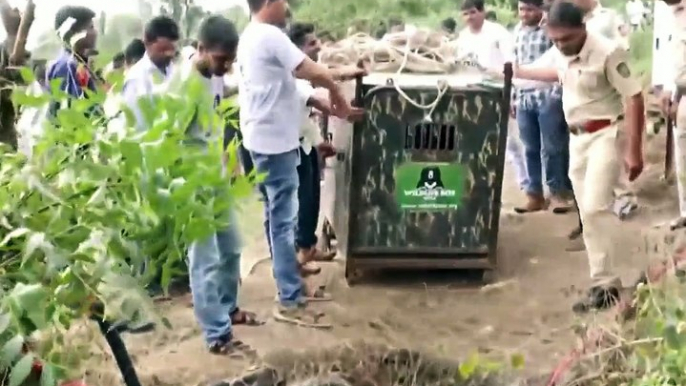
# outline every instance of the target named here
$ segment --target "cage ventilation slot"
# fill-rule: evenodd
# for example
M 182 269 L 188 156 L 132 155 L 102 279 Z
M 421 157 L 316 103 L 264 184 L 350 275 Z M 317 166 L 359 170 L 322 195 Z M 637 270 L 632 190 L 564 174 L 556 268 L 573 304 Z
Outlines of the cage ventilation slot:
M 415 125 L 409 125 L 406 127 L 405 150 L 422 150 L 449 151 L 455 150 L 457 138 L 457 127 L 453 125 L 433 123 L 419 123 Z

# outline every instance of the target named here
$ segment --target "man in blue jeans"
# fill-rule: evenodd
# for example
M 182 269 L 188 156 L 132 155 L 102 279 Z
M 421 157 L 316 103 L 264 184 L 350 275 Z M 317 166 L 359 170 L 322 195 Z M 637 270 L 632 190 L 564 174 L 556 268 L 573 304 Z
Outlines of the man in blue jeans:
M 265 228 L 271 249 L 274 275 L 279 296 L 279 305 L 274 312 L 275 320 L 312 327 L 329 327 L 319 323 L 319 314 L 307 310 L 295 244 L 295 230 L 298 207 L 298 178 L 297 167 L 300 161 L 300 149 L 301 99 L 297 92 L 295 78 L 303 78 L 308 80 L 316 87 L 328 89 L 332 113 L 342 118 L 347 118 L 351 110 L 350 103 L 344 98 L 334 80 L 331 72 L 325 67 L 314 62 L 295 46 L 281 29 L 285 26 L 288 7 L 286 0 L 248 0 L 252 20 L 241 35 L 237 53 L 237 63 L 241 76 L 239 82 L 240 125 L 246 149 L 250 151 L 256 171 L 267 174 L 261 187 L 265 208 Z
M 227 226 L 204 240 L 197 241 L 189 247 L 188 256 L 191 288 L 195 315 L 203 331 L 210 353 L 226 355 L 248 350 L 247 346 L 234 338 L 232 326 L 237 324 L 256 325 L 260 324 L 252 313 L 242 311 L 237 308 L 237 296 L 240 277 L 240 259 L 241 247 L 237 220 L 232 210 L 229 214 L 229 221 Z M 208 146 L 208 132 L 212 129 L 204 126 L 202 122 L 209 122 L 224 93 L 223 76 L 234 60 L 238 41 L 238 33 L 230 21 L 220 16 L 211 16 L 204 21 L 200 28 L 197 51 L 189 61 L 185 62 L 176 69 L 169 81 L 167 91 L 172 94 L 181 94 L 186 92 L 189 82 L 198 82 L 206 88 L 206 92 L 198 102 L 197 119 L 189 126 L 187 143 L 191 146 Z
M 554 213 L 566 213 L 571 209 L 568 199 L 571 189 L 571 183 L 568 177 L 569 151 L 569 135 L 562 107 L 561 87 L 557 84 L 531 82 L 519 85 L 514 91 L 513 107 L 514 106 L 521 139 L 524 146 L 526 168 L 529 176 L 529 181 L 526 187 L 527 201 L 526 206 L 515 208 L 518 213 L 534 212 L 546 209 L 547 203 L 543 189 L 543 170 L 545 170 L 546 183 L 550 192 L 550 205 Z M 541 22 L 543 15 L 543 0 L 520 0 L 518 5 L 521 27 L 517 30 L 515 38 L 515 59 L 518 65 L 530 64 L 543 55 L 553 44 L 547 36 Z

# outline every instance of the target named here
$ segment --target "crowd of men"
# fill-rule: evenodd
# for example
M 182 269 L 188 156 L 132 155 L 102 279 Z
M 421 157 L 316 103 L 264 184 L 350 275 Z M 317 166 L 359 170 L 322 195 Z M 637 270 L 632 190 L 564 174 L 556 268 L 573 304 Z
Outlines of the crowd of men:
M 461 10 L 466 26 L 457 36 L 457 50 L 475 57 L 483 68 L 501 70 L 506 62 L 513 62 L 516 81 L 512 96 L 511 119 L 519 129 L 509 131 L 507 156 L 516 171 L 520 187 L 526 195 L 526 203 L 515 210 L 522 215 L 550 209 L 558 215 L 578 211 L 579 227 L 570 233 L 570 240 L 584 243 L 574 248 L 587 251 L 592 284 L 586 296 L 573 306 L 578 311 L 607 308 L 617 301 L 621 284 L 611 262 L 615 259 L 613 228 L 637 207 L 629 185 L 643 170 L 644 109 L 641 85 L 628 66 L 627 45 L 616 14 L 593 0 L 553 1 L 519 0 L 519 23 L 512 32 L 488 17 L 482 0 L 464 0 Z M 316 262 L 331 260 L 334 255 L 317 250 L 315 231 L 319 210 L 319 162 L 336 151 L 324 141 L 310 118 L 314 111 L 354 120 L 362 113 L 342 95 L 337 82 L 365 73 L 356 66 L 333 70 L 317 63 L 320 46 L 313 25 L 296 23 L 286 27 L 288 8 L 286 0 L 248 0 L 252 20 L 240 36 L 231 22 L 217 15 L 203 21 L 195 43 L 178 54 L 179 28 L 172 19 L 161 15 L 147 22 L 142 39 L 133 41 L 116 60 L 126 68 L 123 90 L 110 107 L 114 112 L 122 105 L 134 112 L 136 129 L 145 131 L 148 124 L 139 110 L 140 100 L 162 92 L 181 93 L 189 79 L 200 79 L 206 87 L 208 111 L 229 94 L 226 85 L 232 82 L 237 85 L 244 168 L 267 174 L 259 188 L 264 202 L 265 228 L 278 292 L 274 314 L 275 320 L 311 327 L 323 327 L 318 313 L 307 307 L 308 302 L 331 300 L 329 293 L 308 285 L 307 278 L 320 272 Z M 240 249 L 237 222 L 231 221 L 227 227 L 189 247 L 188 260 L 194 309 L 210 352 L 223 355 L 247 348 L 233 336 L 232 324 L 261 325 L 255 314 L 237 308 Z M 62 88 L 74 98 L 86 98 L 83 88 L 97 89 L 99 80 L 86 66 L 95 48 L 94 12 L 84 7 L 65 7 L 57 13 L 55 28 L 65 44 L 65 51 L 47 67 L 46 80 L 63 79 Z M 198 118 L 188 129 L 188 135 L 195 144 L 207 145 L 207 129 Z M 442 27 L 454 30 L 456 22 L 447 18 Z M 224 78 L 231 72 L 231 82 Z
M 121 95 L 111 94 L 101 112 L 113 118 L 109 123 L 117 130 L 133 125 L 136 130 L 147 130 L 151 123 L 141 111 L 141 100 L 160 94 L 181 95 L 191 80 L 199 80 L 205 87 L 205 100 L 200 101 L 197 116 L 187 130 L 189 144 L 207 146 L 210 120 L 199 118 L 205 113 L 212 114 L 223 98 L 232 94 L 226 86 L 231 80 L 239 86 L 238 100 L 240 108 L 240 132 L 244 154 L 243 166 L 265 174 L 266 178 L 259 186 L 265 209 L 265 232 L 272 258 L 274 275 L 278 290 L 274 318 L 279 321 L 314 327 L 323 327 L 319 315 L 307 307 L 308 302 L 330 300 L 330 296 L 322 289 L 307 284 L 306 279 L 321 272 L 315 262 L 332 260 L 334 254 L 317 250 L 315 232 L 319 210 L 319 157 L 333 155 L 331 145 L 325 142 L 309 118 L 313 109 L 342 118 L 353 118 L 361 113 L 341 93 L 337 82 L 359 76 L 365 71 L 355 66 L 331 70 L 317 63 L 319 44 L 311 24 L 295 24 L 286 29 L 288 7 L 285 0 L 248 0 L 252 21 L 240 36 L 232 23 L 224 17 L 212 16 L 203 21 L 196 40 L 179 52 L 180 29 L 175 21 L 167 16 L 157 16 L 146 23 L 143 36 L 131 42 L 123 53 L 116 56 L 107 71 L 123 70 L 125 75 Z M 240 273 L 241 244 L 234 213 L 230 213 L 229 225 L 207 239 L 197 241 L 188 247 L 188 267 L 194 310 L 210 352 L 223 355 L 247 348 L 233 337 L 232 325 L 241 324 L 256 326 L 262 324 L 255 314 L 238 308 L 237 301 Z M 108 89 L 103 79 L 89 66 L 91 58 L 97 53 L 93 11 L 85 7 L 67 6 L 59 10 L 55 19 L 55 29 L 64 44 L 64 50 L 47 67 L 44 85 L 55 79 L 61 79 L 62 88 L 72 99 L 87 98 L 86 90 Z M 123 108 L 130 109 L 136 122 L 126 122 L 125 116 L 116 114 Z M 328 97 L 315 93 L 314 87 L 328 91 Z M 51 108 L 53 112 L 61 106 L 56 101 Z M 227 129 L 226 136 L 235 136 L 235 132 Z

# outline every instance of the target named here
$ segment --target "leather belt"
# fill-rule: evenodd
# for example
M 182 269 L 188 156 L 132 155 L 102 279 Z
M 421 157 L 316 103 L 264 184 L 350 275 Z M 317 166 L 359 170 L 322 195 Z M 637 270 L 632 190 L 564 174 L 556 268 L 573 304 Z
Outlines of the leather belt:
M 570 133 L 574 135 L 578 135 L 586 133 L 593 133 L 608 127 L 614 123 L 622 119 L 621 116 L 614 120 L 608 119 L 591 120 L 575 124 L 569 125 L 569 129 Z

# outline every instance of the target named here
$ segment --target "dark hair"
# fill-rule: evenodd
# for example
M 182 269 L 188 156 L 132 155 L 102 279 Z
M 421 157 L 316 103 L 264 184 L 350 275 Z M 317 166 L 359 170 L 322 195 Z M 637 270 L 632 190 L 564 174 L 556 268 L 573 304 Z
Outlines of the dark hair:
M 141 39 L 133 39 L 127 46 L 124 51 L 125 61 L 126 65 L 132 65 L 139 61 L 144 55 L 146 50 L 144 43 Z
M 125 54 L 122 52 L 118 52 L 120 53 L 115 54 L 112 59 L 112 65 L 113 69 L 117 69 L 123 67 L 125 63 Z
M 462 11 L 466 11 L 474 8 L 478 11 L 483 12 L 484 10 L 484 1 L 482 0 L 465 0 L 462 4 L 461 9 Z
M 547 21 L 547 25 L 553 27 L 576 28 L 584 28 L 584 11 L 574 3 L 562 0 L 555 0 L 552 4 L 548 12 Z
M 544 3 L 543 0 L 518 0 L 519 2 L 520 3 L 521 3 L 534 6 L 540 8 L 542 8 Z
M 296 46 L 301 47 L 305 43 L 305 39 L 307 35 L 314 33 L 315 29 L 313 24 L 309 23 L 293 23 L 288 31 L 288 35 L 290 39 Z
M 91 9 L 81 6 L 62 6 L 57 12 L 55 16 L 54 27 L 56 31 L 59 30 L 62 25 L 67 19 L 72 18 L 77 21 L 61 37 L 63 41 L 69 41 L 73 35 L 86 29 L 95 17 L 97 15 Z
M 174 41 L 178 41 L 180 37 L 179 25 L 171 18 L 165 15 L 159 15 L 149 20 L 146 24 L 144 30 L 144 40 L 147 42 L 153 42 L 160 38 L 165 38 Z
M 443 20 L 441 23 L 442 28 L 452 33 L 454 32 L 457 26 L 456 20 L 454 18 L 450 17 L 448 18 Z
M 230 53 L 235 53 L 238 44 L 239 36 L 237 31 L 233 23 L 225 17 L 217 15 L 213 15 L 203 21 L 199 29 L 198 38 L 199 43 L 203 45 L 206 50 L 221 50 Z

